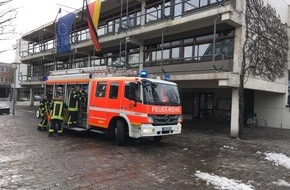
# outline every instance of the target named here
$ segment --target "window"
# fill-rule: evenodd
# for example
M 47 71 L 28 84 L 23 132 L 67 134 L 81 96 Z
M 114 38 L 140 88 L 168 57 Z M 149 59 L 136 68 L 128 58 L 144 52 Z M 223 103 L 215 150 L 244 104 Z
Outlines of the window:
M 185 60 L 186 58 L 191 59 L 193 56 L 193 46 L 185 46 L 184 49 L 184 56 Z
M 110 87 L 110 91 L 109 98 L 112 99 L 117 99 L 118 98 L 118 94 L 119 84 L 117 83 L 112 83 Z
M 189 0 L 184 2 L 184 7 L 185 11 L 189 11 L 195 9 L 199 7 L 199 0 Z
M 102 82 L 98 82 L 97 87 L 96 93 L 96 97 L 105 97 L 106 91 L 106 89 L 107 83 Z
M 172 58 L 179 58 L 179 48 L 173 48 L 172 51 Z
M 172 41 L 168 41 L 163 44 L 163 59 L 165 63 L 171 64 L 175 64 L 182 63 L 185 61 L 208 61 L 212 59 L 213 49 L 213 43 L 212 43 L 214 35 L 212 34 L 206 34 L 202 36 L 193 36 L 189 38 L 185 38 L 184 40 Z M 234 40 L 234 33 L 230 30 L 226 30 L 220 32 L 216 34 L 215 54 L 220 54 L 215 57 L 218 60 L 222 59 L 222 56 L 224 56 L 224 59 L 229 59 L 233 58 Z M 145 47 L 144 54 L 144 60 L 146 66 L 151 66 L 158 65 L 161 59 L 162 50 L 162 44 L 158 43 L 150 44 Z
M 175 0 L 174 11 L 174 17 L 177 18 L 181 17 L 182 13 L 182 1 L 180 0 Z
M 208 5 L 208 0 L 200 0 L 200 7 Z
M 135 90 L 135 95 L 134 95 L 137 102 L 141 102 L 142 101 L 141 98 L 141 85 L 137 85 L 136 89 Z M 129 99 L 130 89 L 130 83 L 126 83 L 125 86 L 125 90 L 124 94 L 125 98 Z
M 129 99 L 129 83 L 126 83 L 125 86 L 125 95 L 124 93 L 125 98 Z

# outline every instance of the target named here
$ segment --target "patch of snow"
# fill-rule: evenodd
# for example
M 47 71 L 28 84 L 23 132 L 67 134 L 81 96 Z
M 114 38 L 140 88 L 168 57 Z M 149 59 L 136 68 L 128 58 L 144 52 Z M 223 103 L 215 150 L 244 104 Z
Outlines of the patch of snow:
M 196 171 L 195 176 L 203 180 L 207 181 L 207 183 L 210 183 L 215 186 L 215 189 L 228 190 L 254 190 L 255 188 L 251 185 L 246 184 L 241 181 L 232 179 L 227 179 L 229 178 L 219 176 L 212 174 Z
M 290 169 L 290 158 L 288 157 L 284 154 L 280 153 L 281 154 L 275 153 L 263 153 L 266 155 L 265 159 L 270 161 L 274 162 L 275 165 L 280 165 L 286 167 L 288 169 Z
M 263 152 L 258 151 L 255 153 L 260 154 Z
M 183 151 L 187 151 L 189 149 L 187 148 L 183 148 Z
M 235 148 L 225 145 L 224 144 L 223 148 L 233 149 Z
M 271 183 L 279 186 L 281 186 L 290 187 L 290 183 L 289 183 L 284 180 L 278 180 L 277 182 L 273 182 Z

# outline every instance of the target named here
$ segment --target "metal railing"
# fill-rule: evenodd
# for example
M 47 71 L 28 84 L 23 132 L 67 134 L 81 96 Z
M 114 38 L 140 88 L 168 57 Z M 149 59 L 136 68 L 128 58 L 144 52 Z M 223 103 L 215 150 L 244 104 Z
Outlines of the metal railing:
M 106 20 L 99 23 L 105 23 L 99 26 L 97 31 L 99 36 L 112 35 L 117 34 L 121 32 L 127 32 L 128 29 L 132 29 L 136 27 L 141 27 L 141 21 L 143 16 L 145 20 L 145 25 L 164 21 L 164 19 L 179 19 L 192 13 L 198 10 L 205 9 L 223 2 L 223 0 L 220 0 L 215 2 L 208 2 L 207 5 L 200 6 L 193 9 L 183 11 L 181 10 L 179 15 L 174 12 L 170 11 L 170 14 L 168 15 L 163 14 L 159 16 L 154 20 L 147 21 L 147 15 L 155 15 L 156 12 L 157 16 L 159 12 L 164 12 L 165 9 L 173 10 L 176 11 L 174 7 L 181 4 L 185 4 L 185 3 L 190 5 L 188 1 L 183 1 L 175 4 L 169 5 L 161 4 L 160 8 L 152 11 L 147 12 L 144 14 L 137 12 L 131 14 L 120 19 L 120 17 L 117 17 L 112 20 Z M 31 44 L 26 51 L 21 51 L 20 54 L 21 57 L 26 57 L 28 56 L 46 52 L 55 49 L 57 42 L 56 38 L 51 38 L 53 39 L 46 40 L 46 42 L 35 45 Z M 76 44 L 90 39 L 90 35 L 87 27 L 77 31 L 73 31 L 71 35 L 71 43 Z

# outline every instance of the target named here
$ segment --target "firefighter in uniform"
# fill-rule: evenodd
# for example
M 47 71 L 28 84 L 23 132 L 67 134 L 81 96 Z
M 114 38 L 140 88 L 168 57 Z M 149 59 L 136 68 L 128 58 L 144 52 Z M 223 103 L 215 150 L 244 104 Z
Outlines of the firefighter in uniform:
M 63 104 L 63 97 L 61 96 L 59 96 L 56 100 L 55 99 L 51 108 L 51 125 L 49 129 L 49 133 L 48 136 L 51 137 L 52 137 L 53 134 L 56 128 L 57 128 L 58 135 L 60 135 L 61 137 L 63 130 L 63 125 L 64 109 L 68 107 L 67 106 L 64 102 Z
M 80 93 L 78 88 L 73 88 L 73 89 L 69 97 L 68 108 L 69 113 L 68 117 L 67 126 L 69 128 L 78 126 L 77 125 L 78 115 L 80 100 L 81 100 Z
M 41 121 L 39 124 L 37 129 L 40 130 L 46 130 L 48 122 L 49 106 L 50 108 L 50 106 L 47 100 L 47 96 L 45 93 L 42 97 L 42 99 L 40 103 L 39 109 L 40 111 L 40 115 L 42 120 Z

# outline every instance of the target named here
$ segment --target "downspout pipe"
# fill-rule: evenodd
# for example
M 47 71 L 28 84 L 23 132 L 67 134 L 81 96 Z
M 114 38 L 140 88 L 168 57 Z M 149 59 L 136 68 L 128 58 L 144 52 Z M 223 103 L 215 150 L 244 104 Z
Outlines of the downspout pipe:
M 215 60 L 216 52 L 215 54 L 216 46 L 216 30 L 217 20 L 220 19 L 220 15 L 218 15 L 214 20 L 214 25 L 213 38 L 213 42 L 212 57 L 212 64 L 215 69 L 218 70 L 215 66 L 214 63 L 215 65 Z
M 162 31 L 162 35 L 161 50 L 161 70 L 165 75 L 166 73 L 166 72 L 163 67 L 163 57 L 164 43 L 164 33 L 168 31 L 168 29 L 166 26 L 165 30 Z

